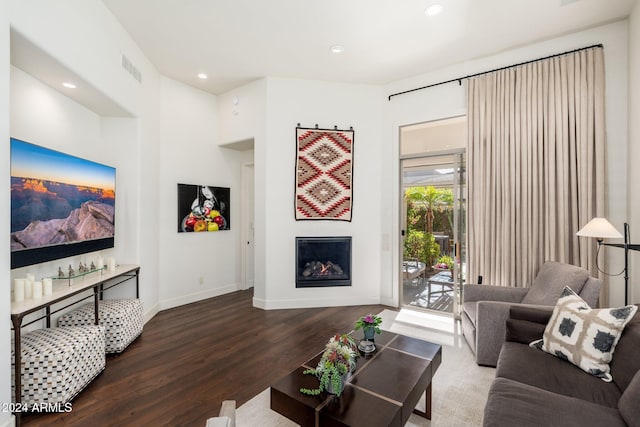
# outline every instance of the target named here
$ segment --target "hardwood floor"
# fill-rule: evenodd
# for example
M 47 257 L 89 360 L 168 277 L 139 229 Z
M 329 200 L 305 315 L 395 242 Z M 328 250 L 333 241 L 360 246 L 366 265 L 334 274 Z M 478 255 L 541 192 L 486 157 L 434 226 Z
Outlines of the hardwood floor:
M 265 311 L 252 307 L 253 289 L 229 294 L 161 312 L 145 325 L 143 334 L 119 356 L 107 356 L 107 368 L 83 391 L 73 401 L 73 410 L 66 414 L 23 414 L 23 425 L 28 427 L 43 426 L 204 426 L 207 418 L 217 415 L 222 401 L 229 399 L 236 400 L 238 407 L 317 353 L 332 334 L 351 330 L 357 317 L 371 313 L 375 314 L 388 307 L 382 305 Z

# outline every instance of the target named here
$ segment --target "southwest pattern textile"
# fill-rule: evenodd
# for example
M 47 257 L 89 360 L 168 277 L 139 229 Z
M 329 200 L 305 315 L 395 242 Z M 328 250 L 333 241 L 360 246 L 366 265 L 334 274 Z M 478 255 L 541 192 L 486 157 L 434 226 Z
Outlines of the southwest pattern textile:
M 354 130 L 330 130 L 302 128 L 298 127 L 296 131 L 297 149 L 296 172 L 295 209 L 295 220 L 308 220 L 325 219 L 351 221 L 352 209 L 352 169 Z
M 611 362 L 615 348 L 626 325 L 636 313 L 638 307 L 630 305 L 619 308 L 591 309 L 586 302 L 569 287 L 565 287 L 555 307 L 551 317 L 545 329 L 542 339 L 532 342 L 530 346 L 544 351 L 550 354 L 574 364 L 586 372 L 608 382 L 612 380 L 609 363 Z

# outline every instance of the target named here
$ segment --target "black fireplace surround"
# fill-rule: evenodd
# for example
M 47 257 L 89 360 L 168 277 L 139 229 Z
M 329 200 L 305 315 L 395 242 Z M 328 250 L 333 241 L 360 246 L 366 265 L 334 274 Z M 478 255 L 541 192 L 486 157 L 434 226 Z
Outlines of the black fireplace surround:
M 351 236 L 345 236 L 339 237 L 296 237 L 296 288 L 344 286 L 351 286 Z

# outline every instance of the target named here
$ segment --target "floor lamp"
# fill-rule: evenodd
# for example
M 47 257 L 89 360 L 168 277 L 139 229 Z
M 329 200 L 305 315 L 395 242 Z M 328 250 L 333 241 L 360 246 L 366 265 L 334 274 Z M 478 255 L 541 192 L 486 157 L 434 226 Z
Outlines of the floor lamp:
M 633 250 L 640 251 L 640 244 L 629 244 L 629 227 L 628 223 L 624 222 L 624 236 L 617 231 L 605 218 L 595 217 L 575 234 L 579 236 L 584 237 L 596 238 L 598 243 L 598 255 L 601 245 L 624 248 L 625 253 L 624 258 L 624 269 L 620 274 L 624 273 L 625 289 L 625 305 L 628 305 L 628 256 L 629 250 Z M 621 238 L 624 237 L 624 243 L 603 243 L 603 239 L 608 238 Z M 596 267 L 600 270 L 597 264 L 597 260 L 598 256 L 596 254 Z

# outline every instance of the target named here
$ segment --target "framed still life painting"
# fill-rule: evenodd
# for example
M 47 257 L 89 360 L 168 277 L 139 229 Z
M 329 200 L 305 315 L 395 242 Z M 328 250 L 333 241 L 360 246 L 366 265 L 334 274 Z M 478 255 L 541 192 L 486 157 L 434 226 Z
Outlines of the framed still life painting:
M 213 232 L 230 229 L 230 188 L 202 185 L 178 184 L 178 232 Z

